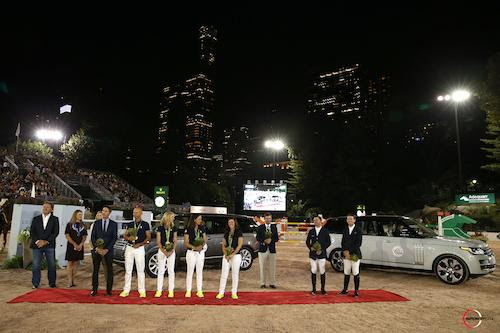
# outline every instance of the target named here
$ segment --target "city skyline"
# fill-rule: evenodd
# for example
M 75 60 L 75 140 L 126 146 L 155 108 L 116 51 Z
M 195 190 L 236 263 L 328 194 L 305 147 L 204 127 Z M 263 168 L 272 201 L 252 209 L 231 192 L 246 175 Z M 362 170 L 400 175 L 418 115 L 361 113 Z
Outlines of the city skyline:
M 105 142 L 122 142 L 125 149 L 133 152 L 139 165 L 130 169 L 145 170 L 144 164 L 154 165 L 159 141 L 166 141 L 161 136 L 169 127 L 180 136 L 186 136 L 186 129 L 179 118 L 176 125 L 161 129 L 157 99 L 158 85 L 177 97 L 187 93 L 186 81 L 196 78 L 195 83 L 207 81 L 200 76 L 210 65 L 216 65 L 214 79 L 209 78 L 214 99 L 210 119 L 193 119 L 191 133 L 214 132 L 206 137 L 206 156 L 193 151 L 191 156 L 209 160 L 221 153 L 224 129 L 243 126 L 248 128 L 260 160 L 253 166 L 269 164 L 271 156 L 261 146 L 266 139 L 279 138 L 286 142 L 292 141 L 296 129 L 304 124 L 311 84 L 318 76 L 352 64 L 360 64 L 368 79 L 365 102 L 379 113 L 386 109 L 395 136 L 402 139 L 431 121 L 437 111 L 442 111 L 444 106 L 435 105 L 435 96 L 457 85 L 471 85 L 483 76 L 487 60 L 499 47 L 492 41 L 499 40 L 500 30 L 496 25 L 480 26 L 473 19 L 463 20 L 460 25 L 453 25 L 455 21 L 466 17 L 465 12 L 455 16 L 428 16 L 424 22 L 418 14 L 403 15 L 391 12 L 380 16 L 368 15 L 341 15 L 336 21 L 316 20 L 306 16 L 298 23 L 286 18 L 277 24 L 269 18 L 260 20 L 248 17 L 237 20 L 187 21 L 172 30 L 158 29 L 149 35 L 138 30 L 133 34 L 144 38 L 126 39 L 124 30 L 109 42 L 107 29 L 94 39 L 78 30 L 75 35 L 65 32 L 57 39 L 41 33 L 55 30 L 49 25 L 37 31 L 30 24 L 7 39 L 9 67 L 0 78 L 3 89 L 0 99 L 2 114 L 0 142 L 5 145 L 13 142 L 15 127 L 21 121 L 21 139 L 33 138 L 37 125 L 27 126 L 35 119 L 55 118 L 62 104 L 72 104 L 72 118 L 77 125 L 91 127 L 92 135 Z M 382 77 L 389 78 L 391 106 L 388 111 L 380 82 Z M 178 148 L 172 153 L 187 154 L 185 139 L 172 142 Z M 213 25 L 215 30 L 199 30 L 204 24 Z M 139 132 L 142 140 L 134 140 L 133 132 Z M 201 140 L 195 139 L 190 146 L 196 148 Z M 299 135 L 316 132 L 310 128 Z M 215 34 L 217 43 L 208 42 Z M 355 21 L 361 24 L 345 28 Z M 61 53 L 61 48 L 70 52 Z

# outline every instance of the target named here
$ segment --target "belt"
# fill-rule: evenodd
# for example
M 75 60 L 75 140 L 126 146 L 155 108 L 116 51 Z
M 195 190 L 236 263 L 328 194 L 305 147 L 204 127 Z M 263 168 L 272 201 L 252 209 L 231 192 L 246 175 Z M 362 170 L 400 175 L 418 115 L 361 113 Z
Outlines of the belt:
M 127 243 L 126 246 L 131 247 L 133 248 L 134 246 L 134 244 L 131 244 Z M 142 247 L 145 245 L 140 246 Z

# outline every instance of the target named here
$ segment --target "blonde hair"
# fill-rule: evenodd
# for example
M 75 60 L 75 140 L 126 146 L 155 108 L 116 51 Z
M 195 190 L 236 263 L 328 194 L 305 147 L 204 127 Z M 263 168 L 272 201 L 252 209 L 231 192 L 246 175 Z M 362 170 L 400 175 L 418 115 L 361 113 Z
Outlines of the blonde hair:
M 161 225 L 166 226 L 167 226 L 166 223 L 170 225 L 170 227 L 173 227 L 174 225 L 174 221 L 175 215 L 173 212 L 169 211 L 168 211 L 164 213 L 161 219 Z
M 70 223 L 73 224 L 77 222 L 80 223 L 84 222 L 82 221 L 77 221 L 77 215 L 78 213 L 82 213 L 82 214 L 84 213 L 80 210 L 75 210 L 72 215 L 71 220 L 70 218 Z

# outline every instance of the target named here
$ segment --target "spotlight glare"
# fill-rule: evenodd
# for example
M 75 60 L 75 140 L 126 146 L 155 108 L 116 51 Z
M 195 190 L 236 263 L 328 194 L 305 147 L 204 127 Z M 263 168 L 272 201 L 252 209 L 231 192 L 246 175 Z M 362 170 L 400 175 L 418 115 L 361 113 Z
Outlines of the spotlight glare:
M 44 141 L 46 140 L 51 141 L 61 141 L 63 137 L 63 136 L 62 132 L 58 130 L 44 129 L 40 129 L 36 131 L 36 137 L 41 140 Z

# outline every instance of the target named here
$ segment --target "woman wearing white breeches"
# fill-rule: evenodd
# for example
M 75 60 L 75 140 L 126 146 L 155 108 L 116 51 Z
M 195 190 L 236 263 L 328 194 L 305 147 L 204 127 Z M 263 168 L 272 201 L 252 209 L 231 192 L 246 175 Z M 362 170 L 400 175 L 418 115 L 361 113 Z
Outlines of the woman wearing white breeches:
M 222 268 L 220 281 L 219 292 L 216 297 L 218 299 L 223 299 L 227 280 L 230 269 L 232 272 L 232 284 L 231 299 L 238 299 L 237 293 L 239 278 L 239 274 L 241 262 L 241 256 L 239 253 L 243 244 L 243 233 L 239 230 L 237 220 L 234 218 L 230 218 L 227 224 L 227 228 L 222 243 L 222 249 L 224 256 L 222 259 Z
M 192 280 L 195 269 L 196 271 L 197 292 L 196 296 L 203 298 L 204 296 L 202 288 L 203 278 L 203 271 L 205 255 L 207 248 L 207 240 L 205 228 L 202 224 L 203 222 L 201 214 L 194 214 L 191 219 L 188 226 L 187 231 L 184 235 L 184 244 L 187 249 L 186 256 L 187 269 L 186 280 L 186 290 L 185 297 L 191 297 L 192 284 Z
M 157 230 L 156 239 L 158 247 L 158 265 L 157 286 L 157 290 L 154 297 L 161 297 L 163 289 L 164 275 L 167 268 L 168 273 L 168 298 L 174 298 L 175 270 L 176 253 L 175 251 L 177 243 L 177 229 L 174 224 L 175 213 L 168 211 L 163 214 L 160 225 Z

